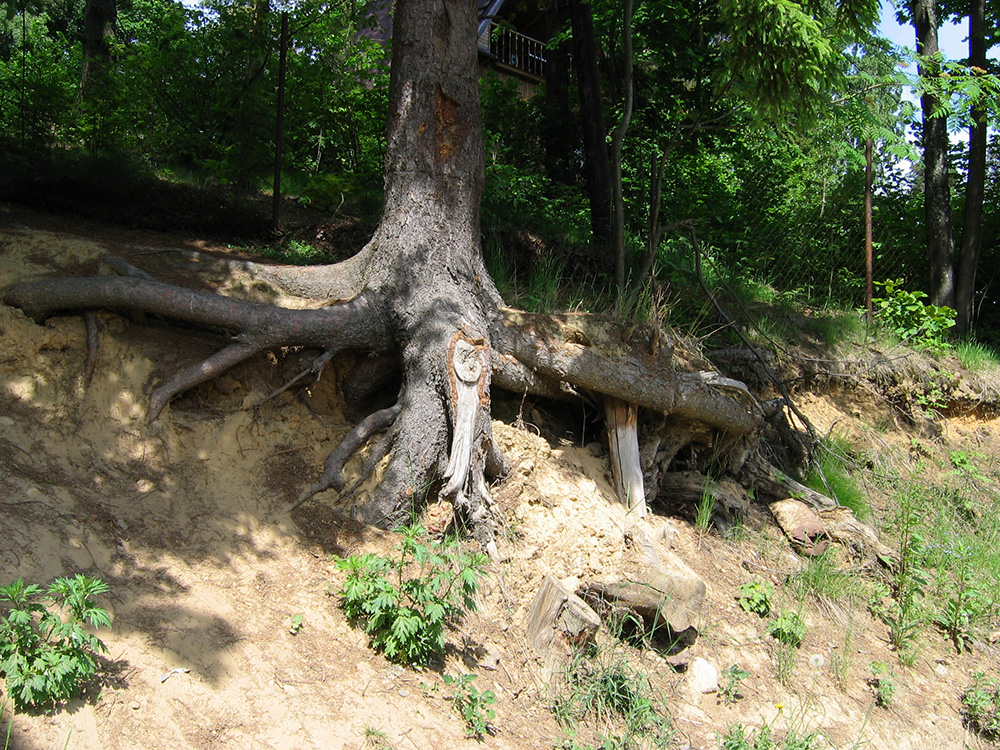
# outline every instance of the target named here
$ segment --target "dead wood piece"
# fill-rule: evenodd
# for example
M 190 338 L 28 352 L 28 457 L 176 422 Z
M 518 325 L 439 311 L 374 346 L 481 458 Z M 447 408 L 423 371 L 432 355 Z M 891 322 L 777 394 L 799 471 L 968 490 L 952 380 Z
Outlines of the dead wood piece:
M 528 637 L 545 665 L 546 679 L 550 679 L 568 666 L 579 651 L 593 643 L 600 624 L 600 618 L 589 605 L 551 576 L 545 576 L 532 604 L 528 625 Z
M 606 424 L 613 479 L 618 499 L 624 504 L 638 517 L 644 517 L 646 513 L 644 481 L 640 458 L 637 424 L 638 410 L 635 405 L 617 398 L 609 396 L 604 399 Z
M 615 579 L 585 584 L 578 591 L 584 600 L 620 615 L 623 609 L 637 616 L 649 631 L 667 630 L 670 635 L 676 636 L 696 626 L 707 591 L 705 582 L 673 552 L 655 544 L 645 530 L 637 524 L 626 530 L 626 541 L 630 548 L 624 561 L 625 574 Z
M 842 506 L 818 511 L 797 499 L 787 499 L 772 503 L 769 507 L 777 522 L 796 551 L 808 556 L 816 556 L 826 551 L 831 542 L 839 544 L 856 560 L 871 561 L 876 559 L 891 566 L 897 557 L 894 551 L 882 543 L 873 529 L 858 520 L 850 509 Z
M 741 476 L 744 485 L 752 486 L 762 490 L 765 494 L 780 498 L 793 497 L 799 499 L 818 510 L 823 510 L 839 507 L 838 501 L 815 491 L 781 472 L 758 455 L 751 458 L 744 464 Z
M 830 538 L 822 518 L 818 512 L 803 502 L 791 498 L 771 503 L 769 507 L 776 521 L 796 551 L 806 556 L 817 556 L 825 552 L 829 546 Z
M 718 525 L 731 525 L 748 516 L 750 512 L 750 502 L 746 492 L 741 485 L 731 479 L 714 480 L 698 472 L 668 472 L 660 477 L 657 496 L 666 500 L 674 507 L 679 505 L 694 508 L 702 500 L 706 493 L 713 498 L 715 506 L 713 513 L 714 519 Z

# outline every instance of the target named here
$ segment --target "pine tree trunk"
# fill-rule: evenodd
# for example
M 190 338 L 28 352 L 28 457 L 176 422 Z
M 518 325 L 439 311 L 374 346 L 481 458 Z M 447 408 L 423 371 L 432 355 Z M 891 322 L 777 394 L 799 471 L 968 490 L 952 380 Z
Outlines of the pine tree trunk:
M 955 304 L 957 312 L 956 333 L 962 336 L 970 332 L 974 315 L 974 299 L 978 261 L 982 240 L 982 223 L 987 163 L 987 122 L 985 109 L 977 106 L 972 109 L 972 123 L 969 129 L 969 161 L 964 210 L 961 247 L 956 265 L 956 281 Z M 987 48 L 985 22 L 985 0 L 972 0 L 970 7 L 969 38 L 970 65 L 986 72 L 987 68 Z
M 926 237 L 930 279 L 930 296 L 933 304 L 955 307 L 954 270 L 954 250 L 949 179 L 947 118 L 932 116 L 938 107 L 938 99 L 933 93 L 926 91 L 922 96 L 925 209 Z M 931 57 L 939 52 L 937 7 L 936 0 L 917 0 L 914 4 L 914 24 L 916 29 L 918 54 Z M 922 77 L 937 76 L 937 66 L 932 62 L 925 62 L 918 68 Z

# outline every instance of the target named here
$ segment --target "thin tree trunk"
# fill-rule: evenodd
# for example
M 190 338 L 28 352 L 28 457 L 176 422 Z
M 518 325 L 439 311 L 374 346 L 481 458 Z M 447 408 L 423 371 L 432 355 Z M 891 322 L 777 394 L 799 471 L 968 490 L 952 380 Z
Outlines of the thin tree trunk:
M 615 265 L 615 279 L 619 305 L 624 302 L 626 290 L 626 267 L 625 211 L 623 194 L 622 155 L 624 142 L 632 116 L 634 95 L 632 22 L 633 0 L 625 0 L 623 26 L 624 70 L 624 98 L 622 115 L 613 133 L 611 158 L 612 174 Z
M 921 98 L 923 121 L 924 176 L 926 237 L 930 279 L 930 296 L 933 304 L 955 307 L 954 275 L 954 247 L 949 176 L 947 118 L 933 116 L 939 105 L 937 96 L 926 89 Z M 938 21 L 936 0 L 916 0 L 913 7 L 917 41 L 917 51 L 923 58 L 918 70 L 920 77 L 929 78 L 938 75 L 938 65 L 930 58 L 939 53 L 938 38 Z
M 591 213 L 593 236 L 599 245 L 607 245 L 611 239 L 612 223 L 612 201 L 611 172 L 607 144 L 607 137 L 591 6 L 582 0 L 571 0 L 571 10 L 575 57 L 584 141 L 585 167 Z
M 570 44 L 568 39 L 547 52 L 545 71 L 545 106 L 542 136 L 545 142 L 546 169 L 550 178 L 560 183 L 569 183 L 575 174 L 572 152 L 579 146 L 575 141 L 579 134 L 574 130 L 574 137 L 567 137 L 570 121 L 569 88 L 571 55 Z M 547 31 L 551 39 L 563 30 L 570 20 L 569 0 L 551 0 L 547 14 Z
M 866 312 L 868 323 L 872 323 L 874 318 L 873 303 L 873 280 L 874 276 L 873 263 L 873 246 L 872 175 L 873 139 L 869 135 L 866 139 L 865 148 L 866 168 L 865 175 L 865 196 L 864 203 L 865 225 L 865 234 L 866 302 Z
M 972 327 L 977 266 L 982 242 L 982 223 L 987 164 L 987 145 L 988 137 L 986 111 L 981 105 L 972 108 L 972 123 L 969 130 L 969 161 L 964 210 L 961 247 L 956 263 L 955 283 L 956 333 L 962 335 L 968 334 Z M 987 49 L 985 19 L 985 0 L 972 0 L 970 4 L 969 31 L 969 65 L 985 72 L 987 68 Z

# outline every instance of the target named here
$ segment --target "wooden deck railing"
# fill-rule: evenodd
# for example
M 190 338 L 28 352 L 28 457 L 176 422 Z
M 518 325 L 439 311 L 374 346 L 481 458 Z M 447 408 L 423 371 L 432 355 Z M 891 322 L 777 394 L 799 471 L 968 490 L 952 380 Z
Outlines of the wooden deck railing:
M 535 80 L 543 80 L 545 75 L 546 47 L 542 42 L 494 23 L 490 23 L 489 28 L 479 37 L 479 48 L 490 53 L 496 65 Z

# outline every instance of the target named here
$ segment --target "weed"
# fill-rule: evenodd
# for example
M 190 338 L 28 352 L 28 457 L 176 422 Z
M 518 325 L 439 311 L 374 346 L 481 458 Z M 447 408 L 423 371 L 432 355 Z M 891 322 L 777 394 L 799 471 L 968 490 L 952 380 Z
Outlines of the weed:
M 965 723 L 989 741 L 995 741 L 1000 738 L 1000 684 L 996 679 L 987 677 L 984 672 L 973 672 L 973 684 L 966 688 L 961 699 Z
M 870 516 L 870 509 L 864 487 L 855 479 L 850 470 L 850 446 L 847 441 L 836 437 L 832 437 L 822 444 L 817 459 L 817 466 L 810 471 L 805 480 L 806 485 L 819 492 L 832 495 L 840 504 L 851 509 L 859 519 L 864 520 Z
M 953 349 L 954 353 L 963 367 L 968 370 L 975 373 L 1000 367 L 1000 355 L 993 347 L 971 340 L 966 340 L 955 343 Z
M 695 526 L 696 530 L 703 533 L 708 531 L 715 508 L 716 503 L 715 498 L 709 488 L 711 481 L 706 481 L 696 508 Z
M 648 678 L 630 666 L 620 653 L 612 649 L 597 652 L 593 659 L 580 658 L 566 674 L 566 690 L 553 701 L 552 711 L 569 736 L 572 748 L 584 750 L 575 740 L 578 725 L 591 719 L 599 729 L 600 748 L 619 748 L 623 750 L 640 747 L 667 747 L 675 734 L 663 708 L 658 708 Z
M 987 596 L 980 588 L 971 559 L 971 553 L 964 539 L 960 537 L 953 552 L 958 561 L 953 575 L 949 576 L 950 584 L 948 590 L 952 593 L 945 602 L 943 608 L 934 619 L 935 624 L 942 628 L 951 639 L 956 649 L 960 653 L 970 648 L 973 640 L 973 627 L 988 605 Z
M 454 676 L 445 674 L 443 677 L 445 684 L 454 686 L 454 691 L 451 698 L 456 709 L 464 718 L 466 725 L 466 736 L 480 738 L 488 732 L 492 733 L 490 722 L 494 719 L 496 714 L 494 709 L 490 708 L 496 701 L 495 694 L 489 690 L 481 692 L 471 683 L 478 677 L 473 674 Z
M 725 705 L 731 705 L 743 697 L 740 688 L 742 681 L 749 677 L 749 673 L 734 663 L 722 671 L 722 676 L 725 682 L 720 685 L 719 694 Z
M 741 585 L 737 598 L 739 605 L 744 611 L 756 614 L 760 617 L 767 617 L 772 612 L 772 601 L 774 593 L 774 586 L 768 581 L 753 581 Z
M 928 576 L 922 565 L 924 538 L 922 534 L 923 520 L 918 508 L 920 502 L 915 485 L 911 484 L 900 493 L 896 527 L 900 530 L 899 555 L 893 578 L 893 598 L 882 616 L 890 630 L 890 643 L 898 651 L 901 661 L 911 663 L 916 656 L 914 642 L 924 620 L 923 598 L 928 582 Z
M 847 680 L 853 660 L 854 651 L 853 618 L 848 623 L 844 636 L 843 647 L 831 655 L 831 666 L 833 670 L 835 682 L 841 690 L 846 691 L 847 687 Z
M 795 611 L 785 609 L 780 614 L 768 624 L 768 633 L 782 644 L 795 648 L 801 645 L 806 633 L 806 627 L 800 616 Z
M 371 725 L 366 725 L 364 731 L 365 745 L 373 750 L 391 750 L 392 747 L 387 734 L 383 731 Z
M 368 554 L 338 560 L 338 568 L 347 571 L 347 578 L 339 592 L 345 614 L 352 620 L 363 622 L 366 632 L 372 637 L 371 646 L 392 661 L 422 666 L 433 656 L 443 651 L 445 623 L 475 609 L 473 598 L 486 562 L 484 554 L 465 552 L 456 541 L 424 543 L 425 531 L 417 525 L 403 529 L 397 557 L 389 558 Z
M 807 597 L 824 598 L 835 601 L 842 599 L 852 593 L 852 582 L 847 574 L 837 568 L 834 555 L 828 551 L 820 555 L 810 558 L 803 569 L 790 575 L 788 581 L 788 586 L 800 601 L 804 601 Z
M 870 667 L 872 675 L 868 682 L 869 686 L 873 689 L 875 696 L 876 704 L 881 707 L 886 709 L 890 708 L 896 692 L 896 687 L 893 681 L 894 674 L 887 665 L 881 662 L 876 661 L 871 663 Z
M 292 616 L 290 623 L 289 632 L 292 635 L 296 635 L 300 633 L 304 626 L 304 614 L 297 614 Z
M 28 707 L 52 706 L 77 694 L 85 682 L 97 672 L 96 652 L 106 652 L 103 642 L 83 628 L 111 627 L 111 619 L 107 612 L 95 605 L 93 598 L 108 591 L 110 587 L 102 581 L 77 574 L 74 578 L 63 577 L 53 580 L 45 591 L 36 584 L 26 584 L 22 578 L 0 589 L 0 600 L 9 604 L 7 616 L 0 623 L 0 671 L 6 678 L 8 692 L 18 710 Z

